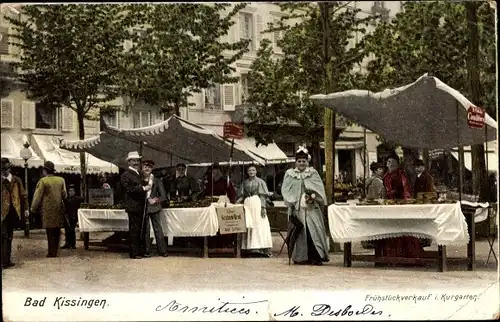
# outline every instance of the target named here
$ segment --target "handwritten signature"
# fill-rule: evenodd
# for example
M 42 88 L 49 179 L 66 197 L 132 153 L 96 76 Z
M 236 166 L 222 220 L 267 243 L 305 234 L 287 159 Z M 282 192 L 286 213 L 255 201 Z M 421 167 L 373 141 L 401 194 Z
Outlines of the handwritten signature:
M 310 313 L 309 311 L 310 316 L 335 316 L 337 317 L 342 316 L 375 315 L 382 315 L 383 311 L 379 310 L 378 312 L 371 304 L 366 304 L 361 310 L 357 310 L 353 309 L 352 305 L 348 305 L 343 308 L 335 308 L 328 304 L 316 304 L 312 306 Z M 294 306 L 289 309 L 280 313 L 275 313 L 274 315 L 275 317 L 282 316 L 295 317 L 304 315 L 300 311 L 300 306 Z
M 220 305 L 212 306 L 200 305 L 202 306 L 193 306 L 185 305 L 175 300 L 170 301 L 167 305 L 158 305 L 155 310 L 158 312 L 163 311 L 173 312 L 188 313 L 220 314 L 224 313 L 246 315 L 252 314 L 252 308 L 256 306 L 254 305 L 269 302 L 266 300 L 246 302 L 238 302 L 220 301 L 220 297 L 218 300 L 221 304 Z M 254 311 L 255 315 L 259 312 Z

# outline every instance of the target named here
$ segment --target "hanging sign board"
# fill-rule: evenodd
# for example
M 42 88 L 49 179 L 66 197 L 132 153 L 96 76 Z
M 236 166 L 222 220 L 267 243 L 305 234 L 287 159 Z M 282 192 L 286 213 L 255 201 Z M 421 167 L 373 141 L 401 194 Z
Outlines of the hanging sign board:
M 225 234 L 242 233 L 247 231 L 246 226 L 245 216 L 244 209 L 241 205 L 237 207 L 217 207 L 216 210 L 219 224 L 220 234 Z
M 231 139 L 242 139 L 244 130 L 243 129 L 243 125 L 238 124 L 231 122 L 225 122 L 224 125 L 224 138 Z
M 113 190 L 111 189 L 89 189 L 89 204 L 103 205 L 107 205 L 111 206 L 114 205 L 114 199 Z
M 474 106 L 470 106 L 467 111 L 467 122 L 469 127 L 472 128 L 479 128 L 479 129 L 484 127 L 485 117 L 485 110 L 482 108 Z

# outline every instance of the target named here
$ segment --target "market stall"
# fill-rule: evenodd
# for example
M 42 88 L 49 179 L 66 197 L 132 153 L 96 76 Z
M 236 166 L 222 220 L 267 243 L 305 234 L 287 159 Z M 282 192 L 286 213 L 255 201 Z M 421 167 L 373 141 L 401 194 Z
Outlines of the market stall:
M 203 257 L 207 258 L 210 251 L 221 253 L 233 253 L 235 257 L 240 257 L 241 243 L 240 232 L 246 231 L 246 227 L 245 218 L 242 205 L 229 205 L 212 203 L 205 207 L 175 208 L 166 208 L 161 211 L 162 219 L 161 223 L 165 237 L 171 240 L 176 237 L 203 237 L 203 247 L 199 250 Z M 93 208 L 81 208 L 78 212 L 78 216 L 80 231 L 84 233 L 84 245 L 86 250 L 91 246 L 110 246 L 101 242 L 90 242 L 90 233 L 101 232 L 128 232 L 128 217 L 124 209 L 117 209 L 116 207 L 99 209 Z M 209 249 L 209 237 L 216 236 L 219 232 L 222 234 L 234 234 L 236 241 L 234 248 L 214 249 Z M 174 252 L 189 252 L 193 250 L 192 248 L 169 247 L 169 251 Z M 155 236 L 154 235 L 151 227 L 151 236 Z
M 139 151 L 143 158 L 155 160 L 158 167 L 168 167 L 180 163 L 223 162 L 231 158 L 236 162 L 244 162 L 263 163 L 244 148 L 237 146 L 232 147 L 230 143 L 222 137 L 213 132 L 198 125 L 191 123 L 176 116 L 173 116 L 163 122 L 148 127 L 132 129 L 119 129 L 102 124 L 104 129 L 99 136 L 85 140 L 77 141 L 61 141 L 61 147 L 74 152 L 87 152 L 97 157 L 125 168 L 127 167 L 126 160 L 127 153 L 131 151 Z M 124 229 L 128 230 L 128 226 L 123 224 L 124 210 L 111 210 L 110 208 L 120 208 L 109 202 L 104 208 L 92 204 L 85 206 L 91 210 L 82 210 L 82 220 L 90 218 L 99 223 L 98 228 L 117 232 L 114 236 L 106 239 L 106 244 L 117 243 L 124 244 L 123 235 Z M 210 202 L 204 206 L 186 202 L 171 206 L 167 209 L 190 208 L 190 215 L 184 218 L 195 218 L 201 213 L 207 213 L 207 207 L 211 207 Z M 181 234 L 177 231 L 170 232 L 170 237 L 196 238 L 198 233 L 192 226 L 187 225 Z M 200 236 L 215 239 L 226 233 L 221 230 L 212 236 L 210 231 Z M 86 236 L 96 228 L 86 225 L 82 229 Z M 236 248 L 238 248 L 239 232 L 231 230 L 230 234 L 234 235 Z M 171 221 L 178 217 L 167 214 L 176 213 L 169 210 L 162 213 Z M 174 244 L 169 250 L 174 251 L 177 245 Z M 120 228 L 114 224 L 122 221 Z M 178 224 L 187 224 L 183 220 Z M 227 209 L 232 207 L 229 203 Z M 224 248 L 218 250 L 224 252 Z M 94 208 L 103 208 L 98 210 Z
M 325 95 L 313 95 L 311 98 L 315 104 L 329 108 L 380 135 L 386 140 L 405 147 L 439 149 L 452 149 L 458 146 L 460 162 L 463 166 L 463 147 L 486 142 L 495 139 L 497 134 L 497 123 L 487 114 L 475 106 L 461 94 L 435 77 L 424 75 L 415 82 L 405 86 L 376 93 L 365 90 L 353 90 Z M 361 222 L 368 222 L 375 227 L 392 227 L 391 236 L 412 236 L 420 238 L 433 238 L 438 244 L 438 253 L 431 256 L 439 259 L 441 271 L 446 270 L 446 244 L 458 242 L 468 245 L 468 270 L 475 270 L 474 236 L 474 216 L 479 205 L 463 205 L 462 200 L 462 166 L 460 168 L 458 200 L 454 201 L 453 212 L 451 206 L 435 205 L 436 200 L 430 201 L 431 205 L 420 204 L 413 208 L 421 210 L 405 215 L 402 211 L 405 206 L 403 201 L 393 205 L 375 205 L 379 217 L 368 215 L 374 210 L 363 204 L 342 212 L 336 205 L 329 206 L 329 218 L 331 231 L 349 217 L 344 213 L 354 211 L 359 218 L 352 219 L 352 227 L 343 227 L 352 231 L 353 227 L 362 227 Z M 343 237 L 332 232 L 333 240 L 344 240 L 344 266 L 351 266 L 351 259 L 384 262 L 388 259 L 378 256 L 366 257 L 352 256 L 350 243 L 361 238 L 374 239 L 386 238 L 368 230 L 364 236 Z M 416 233 L 407 228 L 423 216 L 430 216 L 427 220 L 435 223 Z M 438 236 L 434 233 L 438 228 L 443 229 L 456 229 L 456 240 L 437 240 Z M 456 224 L 454 228 L 450 221 L 442 222 L 445 210 L 449 208 L 450 218 L 455 218 Z M 385 218 L 394 212 L 400 214 L 391 219 Z M 461 237 L 471 235 L 470 241 Z M 465 210 L 472 207 L 473 211 Z M 396 261 L 400 259 L 391 258 Z
M 421 260 L 437 262 L 440 271 L 446 271 L 448 261 L 459 263 L 465 263 L 470 266 L 475 260 L 474 254 L 475 234 L 475 223 L 484 220 L 482 212 L 463 212 L 461 207 L 465 206 L 487 208 L 488 204 L 475 204 L 464 201 L 462 203 L 410 204 L 406 203 L 392 204 L 363 203 L 344 205 L 329 205 L 328 210 L 329 226 L 332 237 L 335 242 L 344 243 L 344 265 L 350 268 L 352 261 L 376 261 L 380 263 L 394 262 L 404 264 L 411 264 Z M 368 241 L 401 236 L 411 236 L 424 239 L 431 238 L 438 246 L 467 245 L 467 258 L 447 258 L 445 250 L 441 246 L 438 251 L 424 251 L 424 258 L 389 258 L 373 255 L 353 255 L 351 251 L 351 244 L 355 242 Z

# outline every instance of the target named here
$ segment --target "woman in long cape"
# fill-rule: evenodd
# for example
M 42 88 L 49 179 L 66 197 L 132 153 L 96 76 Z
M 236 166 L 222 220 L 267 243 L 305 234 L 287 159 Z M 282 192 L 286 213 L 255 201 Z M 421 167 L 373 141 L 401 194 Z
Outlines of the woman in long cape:
M 310 156 L 305 148 L 301 147 L 296 154 L 296 168 L 287 170 L 284 179 L 281 190 L 284 201 L 288 208 L 288 216 L 295 216 L 305 226 L 298 235 L 295 242 L 292 258 L 295 264 L 306 264 L 321 265 L 329 260 L 328 255 L 328 246 L 323 214 L 323 210 L 326 200 L 326 196 L 323 182 L 317 171 L 313 168 L 309 166 Z M 289 220 L 288 232 L 290 232 L 294 225 Z

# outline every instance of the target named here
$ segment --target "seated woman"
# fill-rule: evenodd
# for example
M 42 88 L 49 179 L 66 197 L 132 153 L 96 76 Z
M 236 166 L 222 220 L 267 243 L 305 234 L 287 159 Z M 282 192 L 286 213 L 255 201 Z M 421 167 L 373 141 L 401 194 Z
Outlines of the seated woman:
M 255 165 L 250 165 L 247 170 L 248 177 L 241 186 L 238 192 L 237 203 L 244 203 L 246 216 L 251 216 L 253 227 L 248 229 L 247 233 L 243 235 L 242 244 L 242 250 L 245 250 L 245 255 L 249 256 L 270 257 L 272 248 L 272 238 L 269 220 L 266 214 L 266 205 L 268 200 L 269 194 L 266 183 L 262 179 L 257 177 L 257 169 Z
M 292 254 L 292 258 L 295 264 L 306 264 L 321 265 L 329 260 L 328 255 L 328 246 L 326 232 L 324 224 L 323 208 L 326 201 L 325 191 L 323 182 L 317 171 L 313 168 L 309 166 L 310 156 L 306 148 L 300 147 L 296 154 L 296 167 L 286 171 L 281 190 L 284 201 L 288 208 L 288 216 L 295 216 L 294 220 L 298 220 L 304 227 L 298 234 Z M 293 229 L 294 225 L 290 219 L 288 233 Z
M 393 257 L 421 258 L 423 254 L 423 249 L 418 238 L 409 236 L 407 236 L 378 240 L 376 243 L 375 252 L 376 256 Z M 410 199 L 412 194 L 408 178 L 404 170 L 400 167 L 398 155 L 391 155 L 387 161 L 387 166 L 388 170 L 383 179 L 388 199 Z M 414 265 L 423 265 L 423 262 L 419 262 Z M 390 263 L 390 265 L 394 265 L 394 263 Z

